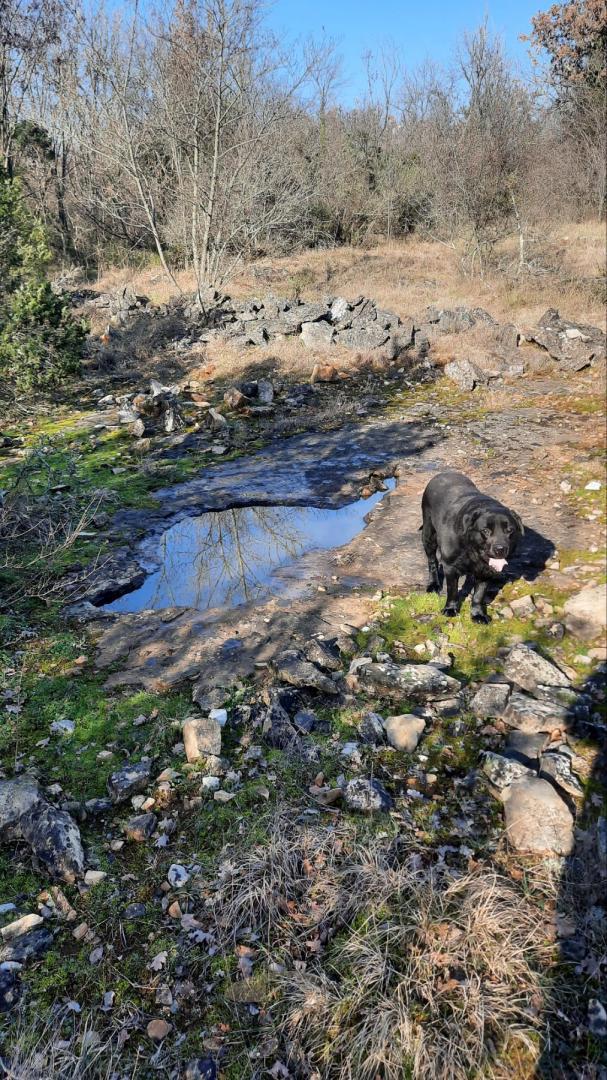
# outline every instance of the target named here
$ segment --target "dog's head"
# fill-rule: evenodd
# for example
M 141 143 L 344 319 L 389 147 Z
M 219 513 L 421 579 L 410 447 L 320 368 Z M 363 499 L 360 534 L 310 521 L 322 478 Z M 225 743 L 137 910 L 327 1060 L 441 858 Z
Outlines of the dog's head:
M 482 561 L 488 564 L 490 560 L 506 562 L 514 552 L 519 541 L 524 534 L 524 527 L 518 514 L 497 504 L 484 507 L 478 507 L 465 514 L 462 524 L 468 542 L 475 550 Z

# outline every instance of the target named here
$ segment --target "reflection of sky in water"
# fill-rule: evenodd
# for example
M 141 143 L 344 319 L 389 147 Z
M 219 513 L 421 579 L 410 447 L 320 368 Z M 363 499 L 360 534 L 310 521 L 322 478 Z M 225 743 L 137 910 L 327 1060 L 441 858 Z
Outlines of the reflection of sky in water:
M 307 551 L 336 548 L 350 541 L 364 527 L 364 517 L 383 496 L 380 492 L 334 511 L 309 507 L 249 507 L 209 513 L 180 521 L 165 532 L 158 545 L 159 569 L 149 575 L 141 587 L 106 605 L 107 611 L 134 612 L 149 608 L 158 609 L 173 605 L 194 607 L 201 610 L 224 605 L 234 606 L 280 590 L 280 582 L 273 577 L 274 570 L 291 564 Z

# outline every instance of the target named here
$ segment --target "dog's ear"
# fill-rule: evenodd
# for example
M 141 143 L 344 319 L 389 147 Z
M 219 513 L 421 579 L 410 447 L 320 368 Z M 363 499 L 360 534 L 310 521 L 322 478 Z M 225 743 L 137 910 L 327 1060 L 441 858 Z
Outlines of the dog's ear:
M 524 527 L 521 519 L 519 515 L 514 511 L 510 510 L 510 513 L 518 528 L 520 533 L 520 536 L 523 537 L 525 533 Z
M 477 523 L 482 514 L 482 509 L 478 507 L 464 512 L 461 519 L 461 527 L 465 536 L 467 536 Z

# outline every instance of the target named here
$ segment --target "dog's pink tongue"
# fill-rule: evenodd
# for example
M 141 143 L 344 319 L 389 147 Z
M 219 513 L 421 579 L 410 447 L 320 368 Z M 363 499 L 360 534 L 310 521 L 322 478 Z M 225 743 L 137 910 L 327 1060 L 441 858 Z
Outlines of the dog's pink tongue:
M 488 563 L 490 568 L 498 572 L 502 571 L 505 565 L 507 565 L 507 560 L 502 558 L 489 558 Z

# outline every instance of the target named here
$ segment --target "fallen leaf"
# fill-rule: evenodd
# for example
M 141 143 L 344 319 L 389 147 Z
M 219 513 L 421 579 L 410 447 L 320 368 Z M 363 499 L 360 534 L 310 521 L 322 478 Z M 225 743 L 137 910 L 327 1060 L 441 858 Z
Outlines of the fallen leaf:
M 151 960 L 148 966 L 149 970 L 156 971 L 160 971 L 166 964 L 168 955 L 166 951 L 161 951 Z

